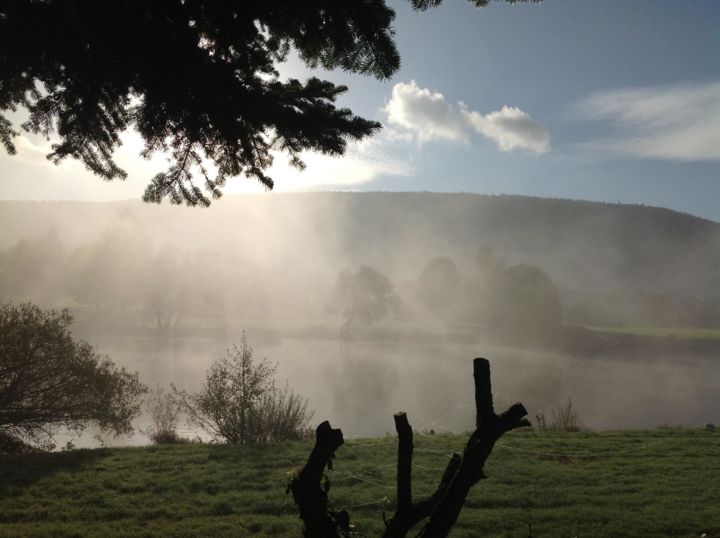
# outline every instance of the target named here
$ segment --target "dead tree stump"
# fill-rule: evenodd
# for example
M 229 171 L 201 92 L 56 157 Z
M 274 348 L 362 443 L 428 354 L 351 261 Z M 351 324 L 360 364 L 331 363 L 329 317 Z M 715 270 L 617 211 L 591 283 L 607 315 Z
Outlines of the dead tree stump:
M 317 427 L 315 445 L 306 464 L 298 476 L 293 479 L 289 488 L 300 511 L 300 516 L 304 523 L 304 536 L 320 538 L 334 538 L 339 536 L 339 530 L 343 527 L 347 528 L 347 513 L 336 513 L 328 510 L 327 494 L 329 487 L 323 487 L 323 476 L 325 467 L 329 465 L 334 453 L 344 442 L 341 430 L 332 428 L 328 421 L 324 421 Z
M 411 478 L 413 446 L 413 432 L 405 413 L 401 412 L 394 415 L 395 425 L 398 437 L 397 476 L 397 503 L 395 513 L 387 522 L 383 538 L 404 538 L 410 530 L 421 522 L 427 520 L 417 536 L 424 538 L 445 538 L 456 522 L 470 489 L 484 476 L 483 467 L 497 440 L 506 432 L 516 428 L 531 425 L 525 418 L 527 412 L 522 404 L 516 403 L 499 416 L 495 414 L 491 389 L 489 362 L 483 358 L 476 358 L 473 363 L 475 392 L 476 426 L 464 449 L 463 455 L 453 454 L 434 493 L 429 498 L 413 503 Z M 290 487 L 304 524 L 304 536 L 308 538 L 334 538 L 346 534 L 349 527 L 349 515 L 345 512 L 334 512 L 328 509 L 327 489 L 321 486 L 325 466 L 329 464 L 336 449 L 342 445 L 343 439 L 340 429 L 332 429 L 327 421 L 317 427 L 315 445 L 304 468 L 292 482 Z

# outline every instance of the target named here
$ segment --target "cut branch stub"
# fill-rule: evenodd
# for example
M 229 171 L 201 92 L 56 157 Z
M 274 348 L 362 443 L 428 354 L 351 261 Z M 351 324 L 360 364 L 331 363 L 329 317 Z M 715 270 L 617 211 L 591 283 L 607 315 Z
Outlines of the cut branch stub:
M 484 476 L 483 471 L 484 464 L 490 454 L 495 443 L 503 434 L 514 428 L 529 425 L 528 421 L 522 418 L 528 413 L 522 404 L 516 403 L 499 417 L 494 412 L 491 388 L 489 362 L 483 358 L 476 358 L 473 363 L 477 427 L 466 444 L 459 468 L 446 494 L 434 510 L 427 525 L 423 529 L 419 535 L 423 538 L 445 538 L 456 522 L 470 489 Z
M 483 477 L 483 467 L 496 442 L 503 434 L 512 429 L 531 425 L 525 418 L 527 411 L 522 404 L 516 403 L 498 417 L 494 410 L 491 388 L 489 362 L 482 358 L 476 358 L 473 365 L 476 413 L 476 427 L 465 447 L 462 457 L 457 454 L 452 455 L 436 491 L 428 498 L 416 503 L 412 501 L 411 475 L 413 450 L 413 433 L 406 414 L 402 412 L 393 415 L 398 436 L 397 485 L 397 505 L 395 513 L 387 522 L 383 538 L 403 538 L 416 525 L 425 519 L 430 518 L 418 535 L 423 538 L 445 538 L 455 523 L 471 488 Z M 331 428 L 328 422 L 323 422 L 317 429 L 315 446 L 305 467 L 291 483 L 291 489 L 305 525 L 304 537 L 335 538 L 341 533 L 347 535 L 349 520 L 346 512 L 337 513 L 327 509 L 327 488 L 323 489 L 320 484 L 325 467 L 336 450 L 343 443 L 342 432 Z
M 304 468 L 291 482 L 290 487 L 293 497 L 299 508 L 300 516 L 304 523 L 304 536 L 315 538 L 337 538 L 339 526 L 347 527 L 348 523 L 347 512 L 337 513 L 328 510 L 327 493 L 329 482 L 325 481 L 326 488 L 321 486 L 325 468 L 329 463 L 335 452 L 344 442 L 341 430 L 332 428 L 328 421 L 324 421 L 317 427 L 315 445 Z
M 476 429 L 481 428 L 483 418 L 494 416 L 494 409 L 491 388 L 489 361 L 483 358 L 476 358 L 473 362 L 473 373 L 475 389 L 476 421 Z
M 398 438 L 397 473 L 397 504 L 395 513 L 386 523 L 386 528 L 382 538 L 400 538 L 405 537 L 410 529 L 418 523 L 430 516 L 432 512 L 444 495 L 460 465 L 461 459 L 458 454 L 453 454 L 446 468 L 442 478 L 435 492 L 428 498 L 416 503 L 412 503 L 411 475 L 413 447 L 413 433 L 405 412 L 399 412 L 394 415 L 394 419 Z
M 412 504 L 412 482 L 411 473 L 412 469 L 413 435 L 412 428 L 408 421 L 407 414 L 401 412 L 394 415 L 396 429 L 398 436 L 397 477 L 397 501 L 398 511 L 409 511 Z

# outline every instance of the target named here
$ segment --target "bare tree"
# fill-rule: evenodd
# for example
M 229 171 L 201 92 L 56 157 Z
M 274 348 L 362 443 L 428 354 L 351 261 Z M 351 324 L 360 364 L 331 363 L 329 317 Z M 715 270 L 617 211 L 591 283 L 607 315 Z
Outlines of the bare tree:
M 387 521 L 383 538 L 404 538 L 412 528 L 425 521 L 418 535 L 423 538 L 435 538 L 446 537 L 456 522 L 470 489 L 484 476 L 483 467 L 492 450 L 495 443 L 503 434 L 515 428 L 529 426 L 529 422 L 524 418 L 527 412 L 523 404 L 517 403 L 500 415 L 495 414 L 491 390 L 489 362 L 482 358 L 476 358 L 473 363 L 475 388 L 476 428 L 466 444 L 463 455 L 453 454 L 435 492 L 427 498 L 420 501 L 413 501 L 411 483 L 413 443 L 413 432 L 405 413 L 401 412 L 394 415 L 398 441 L 397 472 L 397 500 L 395 514 Z M 322 476 L 334 453 L 344 442 L 341 429 L 333 429 L 326 420 L 317 427 L 315 445 L 304 468 L 293 480 L 290 487 L 304 524 L 303 536 L 317 538 L 334 538 L 349 533 L 349 516 L 347 512 L 335 512 L 328 507 L 327 490 L 321 486 Z

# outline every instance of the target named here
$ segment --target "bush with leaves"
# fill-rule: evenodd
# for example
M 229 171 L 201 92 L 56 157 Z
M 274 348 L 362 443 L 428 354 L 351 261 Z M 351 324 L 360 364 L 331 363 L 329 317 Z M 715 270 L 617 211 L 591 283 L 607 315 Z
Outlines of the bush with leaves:
M 62 427 L 78 433 L 91 423 L 102 430 L 118 435 L 132 432 L 131 420 L 140 414 L 140 396 L 146 389 L 139 381 L 137 373 L 129 373 L 123 368 L 117 367 L 107 356 L 101 355 L 87 342 L 73 340 L 69 328 L 73 320 L 68 311 L 44 310 L 33 304 L 0 304 L 0 435 L 26 441 L 44 448 L 53 448 L 53 435 Z
M 200 392 L 192 394 L 179 390 L 173 385 L 174 396 L 191 423 L 199 426 L 214 437 L 232 443 L 259 443 L 300 438 L 305 435 L 311 415 L 307 411 L 307 399 L 295 394 L 287 385 L 282 388 L 277 388 L 274 378 L 277 368 L 266 359 L 257 362 L 253 356 L 253 350 L 243 333 L 240 347 L 233 345 L 224 358 L 216 361 L 207 372 L 205 381 Z

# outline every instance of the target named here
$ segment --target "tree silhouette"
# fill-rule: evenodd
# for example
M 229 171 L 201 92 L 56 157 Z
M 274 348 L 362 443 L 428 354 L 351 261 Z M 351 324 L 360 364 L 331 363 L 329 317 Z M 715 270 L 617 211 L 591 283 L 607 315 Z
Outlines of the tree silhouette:
M 120 214 L 107 226 L 98 235 L 92 242 L 81 245 L 70 255 L 65 269 L 69 291 L 74 300 L 81 304 L 99 307 L 127 309 L 136 305 L 144 298 L 143 289 L 136 284 L 142 282 L 147 270 L 147 261 L 150 256 L 151 245 L 137 218 L 130 213 L 125 212 Z
M 427 262 L 420 275 L 418 282 L 418 295 L 423 304 L 432 311 L 446 311 L 458 298 L 462 278 L 454 262 L 448 256 L 436 256 Z
M 506 268 L 496 282 L 494 291 L 490 298 L 492 315 L 487 319 L 490 331 L 505 340 L 525 343 L 554 342 L 558 335 L 562 320 L 562 308 L 558 290 L 547 275 L 537 267 L 525 264 L 519 264 Z
M 469 293 L 474 299 L 476 320 L 486 327 L 490 334 L 501 341 L 527 344 L 532 343 L 554 343 L 557 339 L 562 323 L 562 306 L 558 289 L 546 273 L 538 267 L 528 264 L 520 264 L 510 265 L 503 257 L 496 255 L 490 247 L 483 246 L 475 256 L 477 271 Z
M 477 357 L 473 362 L 473 370 L 476 416 L 476 428 L 467 441 L 462 455 L 455 453 L 451 456 L 437 488 L 430 496 L 420 500 L 413 500 L 412 483 L 413 431 L 405 412 L 395 413 L 394 418 L 398 438 L 396 482 L 397 500 L 394 514 L 386 520 L 383 538 L 402 538 L 412 531 L 422 538 L 445 538 L 455 524 L 470 491 L 484 476 L 484 465 L 498 439 L 512 429 L 531 425 L 525 417 L 528 412 L 521 403 L 516 403 L 500 415 L 495 412 L 491 387 L 489 360 Z M 331 508 L 328 497 L 330 482 L 325 475 L 325 467 L 331 469 L 336 450 L 345 442 L 341 429 L 333 429 L 327 420 L 317 426 L 315 444 L 304 467 L 292 480 L 287 491 L 292 493 L 304 525 L 303 536 L 310 538 L 336 538 L 350 535 L 350 517 L 347 511 L 336 511 Z
M 16 305 L 0 303 L 0 435 L 23 439 L 45 446 L 52 446 L 53 435 L 60 426 L 80 432 L 87 424 L 95 424 L 104 430 L 119 434 L 132 432 L 131 420 L 140 414 L 140 396 L 146 389 L 139 381 L 137 372 L 132 374 L 114 364 L 108 357 L 101 355 L 87 342 L 73 340 L 69 327 L 73 320 L 66 310 L 60 312 L 53 310 L 45 311 L 30 303 Z
M 339 308 L 342 312 L 344 322 L 341 331 L 342 336 L 346 336 L 352 325 L 358 323 L 367 326 L 388 316 L 392 313 L 396 313 L 400 310 L 401 301 L 388 277 L 374 268 L 363 266 L 357 272 L 343 271 L 339 273 L 333 295 L 331 306 Z
M 59 268 L 64 262 L 65 255 L 56 230 L 52 230 L 36 238 L 22 239 L 11 247 L 0 252 L 0 301 L 27 301 L 30 297 L 39 298 L 45 302 L 51 302 L 57 298 L 60 278 Z
M 341 69 L 386 80 L 399 68 L 400 60 L 393 38 L 394 11 L 385 5 L 385 0 L 292 2 L 273 0 L 238 2 L 213 2 L 206 0 L 177 0 L 157 3 L 134 0 L 82 3 L 54 0 L 1 3 L 0 8 L 0 112 L 25 107 L 31 114 L 22 126 L 26 131 L 61 137 L 48 156 L 55 164 L 67 157 L 81 160 L 88 169 L 105 180 L 124 179 L 127 174 L 113 161 L 113 152 L 120 144 L 120 133 L 133 126 L 144 139 L 143 158 L 159 150 L 171 152 L 170 168 L 152 178 L 142 199 L 158 203 L 168 197 L 172 203 L 208 206 L 229 177 L 245 174 L 272 189 L 273 180 L 264 172 L 273 162 L 273 149 L 287 153 L 291 164 L 302 170 L 301 151 L 312 150 L 331 155 L 343 155 L 348 140 L 362 139 L 378 130 L 381 124 L 354 115 L 348 108 L 337 108 L 334 100 L 348 88 L 318 79 L 280 81 L 276 64 L 285 60 L 292 48 L 310 68 Z M 0 141 L 11 155 L 15 153 L 13 139 L 18 133 L 9 119 L 0 114 Z M 410 0 L 415 10 L 437 7 L 441 0 Z M 471 0 L 480 7 L 488 0 Z

